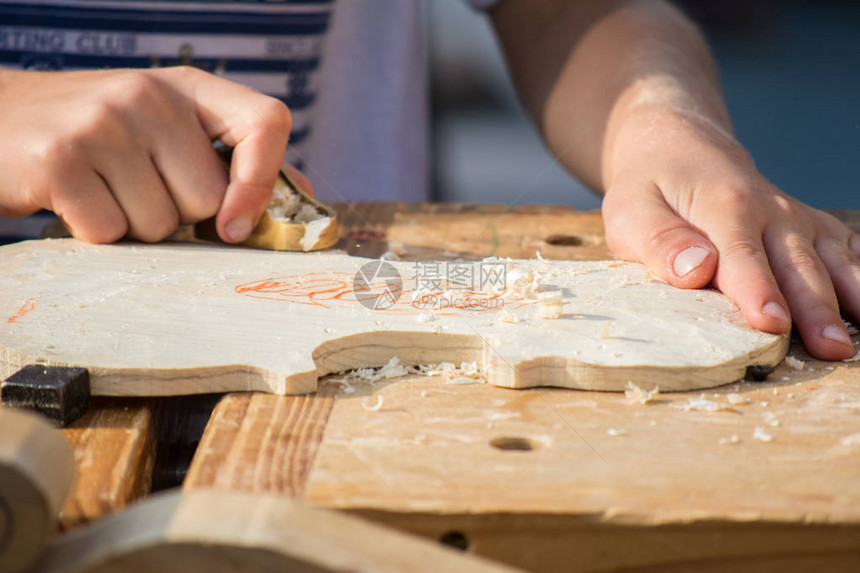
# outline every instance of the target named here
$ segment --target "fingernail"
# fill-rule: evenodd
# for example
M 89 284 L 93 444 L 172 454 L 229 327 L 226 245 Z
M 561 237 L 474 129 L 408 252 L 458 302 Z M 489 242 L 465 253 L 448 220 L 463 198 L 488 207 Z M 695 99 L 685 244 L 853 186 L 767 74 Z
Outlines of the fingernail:
M 246 240 L 252 231 L 253 222 L 248 216 L 240 216 L 225 224 L 225 231 L 228 236 L 228 239 L 234 242 L 240 242 Z
M 852 345 L 852 341 L 850 337 L 843 328 L 834 325 L 830 325 L 823 328 L 821 336 L 830 340 L 848 345 Z
M 776 319 L 786 323 L 790 322 L 789 314 L 786 311 L 781 305 L 772 301 L 763 305 L 762 310 L 763 313 Z
M 699 246 L 694 246 L 686 249 L 678 254 L 674 259 L 673 268 L 677 277 L 682 277 L 688 274 L 701 265 L 701 264 L 710 253 L 707 249 Z

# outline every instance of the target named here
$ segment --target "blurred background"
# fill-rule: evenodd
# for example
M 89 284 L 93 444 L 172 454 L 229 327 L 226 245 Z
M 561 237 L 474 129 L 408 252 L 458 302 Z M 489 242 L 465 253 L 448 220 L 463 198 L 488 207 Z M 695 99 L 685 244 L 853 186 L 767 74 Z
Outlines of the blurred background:
M 761 172 L 784 191 L 818 208 L 860 209 L 860 0 L 787 1 L 771 0 L 723 0 L 719 2 L 688 0 L 677 3 L 702 27 L 717 58 L 728 103 L 739 140 L 750 150 Z M 432 85 L 433 199 L 451 201 L 501 202 L 514 204 L 565 203 L 580 209 L 599 208 L 600 201 L 556 164 L 518 104 L 488 20 L 459 0 L 430 0 L 426 2 Z

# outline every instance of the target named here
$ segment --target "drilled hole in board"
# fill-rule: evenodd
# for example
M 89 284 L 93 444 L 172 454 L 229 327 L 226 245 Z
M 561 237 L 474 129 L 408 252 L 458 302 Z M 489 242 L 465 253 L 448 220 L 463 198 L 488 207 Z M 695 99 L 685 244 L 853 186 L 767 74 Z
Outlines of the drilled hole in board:
M 570 235 L 553 235 L 544 240 L 546 243 L 557 246 L 581 246 L 586 242 L 581 237 Z
M 442 534 L 439 539 L 439 542 L 450 547 L 463 551 L 468 550 L 469 545 L 469 541 L 466 535 L 460 531 L 449 531 Z
M 510 451 L 523 452 L 532 451 L 539 448 L 541 445 L 528 438 L 517 436 L 501 436 L 491 439 L 489 443 L 493 447 L 505 451 Z

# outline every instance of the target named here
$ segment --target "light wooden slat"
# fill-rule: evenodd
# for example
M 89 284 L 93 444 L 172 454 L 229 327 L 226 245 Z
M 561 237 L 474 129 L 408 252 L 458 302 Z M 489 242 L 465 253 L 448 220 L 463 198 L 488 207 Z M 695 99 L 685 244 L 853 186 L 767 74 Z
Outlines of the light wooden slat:
M 145 495 L 149 490 L 155 451 L 153 421 L 154 401 L 137 399 L 93 398 L 93 405 L 87 414 L 69 427 L 61 430 L 72 446 L 75 454 L 76 476 L 70 493 L 61 512 L 60 518 L 61 528 L 68 529 L 118 511 L 132 501 Z
M 322 382 L 315 396 L 278 396 L 261 394 L 239 393 L 226 395 L 215 408 L 197 450 L 184 483 L 184 489 L 212 487 L 237 491 L 279 493 L 291 498 L 300 496 L 332 407 L 338 384 Z

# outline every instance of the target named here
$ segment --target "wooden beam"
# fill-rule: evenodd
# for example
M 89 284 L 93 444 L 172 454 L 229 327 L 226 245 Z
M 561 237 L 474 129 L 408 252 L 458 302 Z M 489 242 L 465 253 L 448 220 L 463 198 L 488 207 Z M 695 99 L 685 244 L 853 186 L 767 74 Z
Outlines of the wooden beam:
M 193 459 L 183 486 L 186 490 L 211 487 L 236 491 L 277 493 L 292 498 L 299 497 L 319 445 L 339 384 L 322 382 L 314 396 L 281 396 L 262 394 L 240 393 L 226 395 L 215 408 Z
M 74 449 L 76 476 L 72 490 L 60 514 L 61 528 L 68 529 L 118 511 L 134 500 L 147 494 L 149 490 L 155 451 L 153 423 L 154 400 L 142 399 L 124 399 L 93 397 L 93 406 L 85 416 L 62 431 Z

